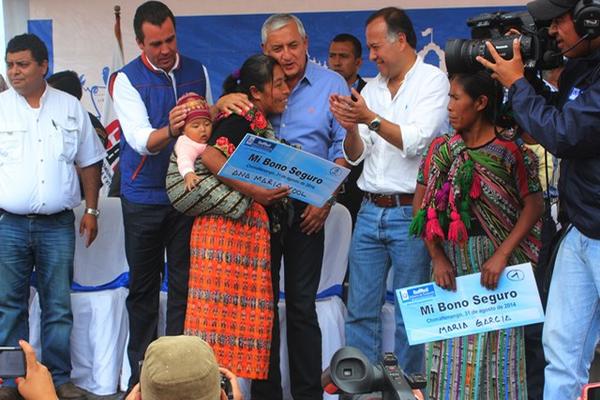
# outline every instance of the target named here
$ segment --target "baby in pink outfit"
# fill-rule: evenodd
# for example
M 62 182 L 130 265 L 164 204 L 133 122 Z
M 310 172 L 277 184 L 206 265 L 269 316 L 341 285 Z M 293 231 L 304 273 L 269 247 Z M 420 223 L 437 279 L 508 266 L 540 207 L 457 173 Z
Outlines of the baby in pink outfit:
M 185 182 L 186 189 L 190 191 L 196 186 L 200 179 L 194 172 L 194 165 L 197 158 L 205 149 L 208 141 L 212 132 L 212 123 L 208 104 L 203 97 L 193 93 L 188 93 L 179 98 L 176 105 L 182 105 L 184 104 L 190 108 L 186 116 L 183 134 L 178 139 L 174 148 L 177 158 L 178 169 Z

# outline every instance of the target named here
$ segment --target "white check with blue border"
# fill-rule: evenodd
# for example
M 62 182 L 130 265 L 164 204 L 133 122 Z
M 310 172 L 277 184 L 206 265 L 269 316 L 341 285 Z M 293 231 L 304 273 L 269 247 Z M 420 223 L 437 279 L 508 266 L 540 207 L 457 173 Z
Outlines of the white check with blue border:
M 290 197 L 319 207 L 323 206 L 350 172 L 349 169 L 314 155 L 279 142 L 259 137 L 248 132 L 218 173 L 221 177 L 236 179 L 270 189 L 285 185 L 291 188 Z
M 505 267 L 501 275 L 496 290 L 488 290 L 480 284 L 480 272 L 456 278 L 456 292 L 445 290 L 433 282 L 409 287 L 396 290 L 396 298 L 399 303 L 409 342 L 412 345 L 501 329 L 544 322 L 544 314 L 533 273 L 530 263 Z

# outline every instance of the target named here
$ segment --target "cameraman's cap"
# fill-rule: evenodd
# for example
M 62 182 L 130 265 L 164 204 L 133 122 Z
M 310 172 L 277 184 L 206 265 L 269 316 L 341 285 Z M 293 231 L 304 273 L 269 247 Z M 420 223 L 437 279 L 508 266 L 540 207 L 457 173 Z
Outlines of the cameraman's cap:
M 146 352 L 140 376 L 141 393 L 144 400 L 214 400 L 220 398 L 220 377 L 219 368 L 213 352 L 209 345 L 200 338 L 193 336 L 163 336 L 151 343 Z
M 542 21 L 549 21 L 571 10 L 576 4 L 578 0 L 536 0 L 526 4 L 529 12 L 535 20 Z

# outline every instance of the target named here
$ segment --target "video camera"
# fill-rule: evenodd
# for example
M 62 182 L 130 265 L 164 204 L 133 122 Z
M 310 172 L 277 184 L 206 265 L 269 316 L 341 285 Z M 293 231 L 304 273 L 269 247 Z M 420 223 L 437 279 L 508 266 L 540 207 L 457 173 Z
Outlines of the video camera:
M 509 59 L 513 57 L 513 42 L 514 38 L 520 38 L 520 48 L 525 68 L 543 70 L 559 67 L 564 61 L 555 41 L 548 33 L 548 27 L 539 22 L 537 24 L 528 12 L 511 12 L 499 11 L 494 13 L 485 13 L 469 18 L 466 23 L 471 29 L 472 39 L 448 39 L 445 48 L 445 63 L 449 73 L 472 73 L 484 68 L 475 58 L 480 55 L 490 61 L 494 61 L 485 44 L 489 40 L 502 58 Z M 521 33 L 520 35 L 506 35 L 511 29 L 515 29 Z
M 425 377 L 421 374 L 406 375 L 399 366 L 397 359 L 393 353 L 385 353 L 383 361 L 380 365 L 372 365 L 361 351 L 353 347 L 343 347 L 334 354 L 328 368 L 322 373 L 321 382 L 326 393 L 333 394 L 360 395 L 359 394 L 382 392 L 382 400 L 417 400 L 411 391 L 415 389 L 424 389 L 426 385 Z

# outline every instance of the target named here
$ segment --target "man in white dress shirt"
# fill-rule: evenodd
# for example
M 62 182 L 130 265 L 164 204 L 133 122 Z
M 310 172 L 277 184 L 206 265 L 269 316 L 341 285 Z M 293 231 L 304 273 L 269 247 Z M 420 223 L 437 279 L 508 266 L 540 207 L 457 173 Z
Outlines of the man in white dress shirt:
M 0 95 L 0 346 L 18 346 L 18 339 L 28 339 L 28 301 L 30 280 L 34 265 L 41 308 L 42 362 L 50 369 L 59 399 L 85 399 L 85 392 L 70 383 L 70 337 L 73 319 L 70 300 L 75 242 L 74 215 L 72 209 L 81 203 L 79 183 L 75 166 L 80 167 L 87 207 L 78 230 L 89 246 L 97 235 L 98 195 L 100 184 L 100 162 L 105 156 L 105 152 L 92 126 L 87 113 L 76 98 L 47 85 L 44 78 L 48 69 L 48 52 L 43 42 L 36 35 L 24 34 L 9 40 L 6 51 L 7 76 L 12 87 Z M 2 387 L 0 391 L 0 399 L 18 399 L 15 387 Z
M 346 344 L 362 350 L 372 363 L 381 361 L 381 308 L 385 301 L 387 275 L 391 266 L 393 273 L 393 285 L 395 289 L 425 282 L 430 279 L 430 259 L 421 239 L 408 237 L 413 212 L 412 203 L 421 156 L 435 136 L 447 127 L 448 79 L 438 68 L 424 63 L 416 53 L 416 36 L 410 20 L 404 11 L 389 6 L 376 12 L 367 19 L 366 36 L 370 60 L 376 63 L 380 73 L 365 86 L 361 93 L 353 90 L 356 101 L 346 96 L 332 96 L 330 103 L 332 112 L 347 131 L 344 147 L 346 160 L 354 165 L 364 160 L 364 169 L 358 181 L 358 187 L 366 193 L 358 215 L 352 241 L 349 264 L 348 318 L 346 324 Z M 396 307 L 395 353 L 401 366 L 409 373 L 423 372 L 424 366 L 423 346 L 409 346 L 400 310 Z

